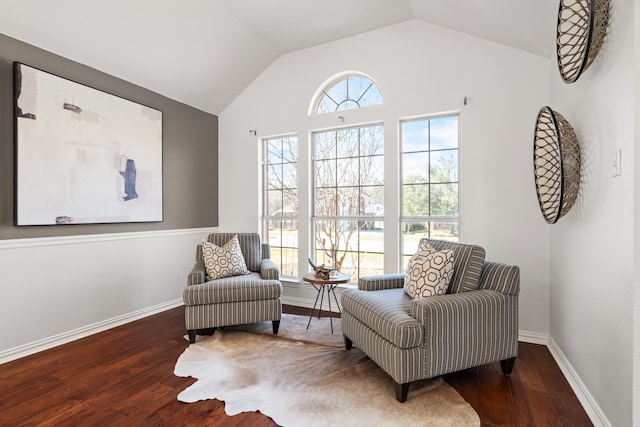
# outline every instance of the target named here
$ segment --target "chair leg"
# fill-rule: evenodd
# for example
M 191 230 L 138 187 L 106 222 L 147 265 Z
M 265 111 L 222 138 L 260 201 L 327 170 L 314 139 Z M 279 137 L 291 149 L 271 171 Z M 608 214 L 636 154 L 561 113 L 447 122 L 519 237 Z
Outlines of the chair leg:
M 396 398 L 400 403 L 402 403 L 406 402 L 408 394 L 409 387 L 409 383 L 400 384 L 394 381 Z
M 278 334 L 278 333 L 280 322 L 279 320 L 273 320 L 272 323 L 273 334 Z
M 346 350 L 351 350 L 353 344 L 352 340 L 347 337 L 347 336 L 343 334 L 343 338 Z
M 192 344 L 196 342 L 196 330 L 187 330 L 190 344 Z
M 510 375 L 512 371 L 515 361 L 515 357 L 513 357 L 508 359 L 502 360 L 500 362 L 501 368 L 504 375 Z

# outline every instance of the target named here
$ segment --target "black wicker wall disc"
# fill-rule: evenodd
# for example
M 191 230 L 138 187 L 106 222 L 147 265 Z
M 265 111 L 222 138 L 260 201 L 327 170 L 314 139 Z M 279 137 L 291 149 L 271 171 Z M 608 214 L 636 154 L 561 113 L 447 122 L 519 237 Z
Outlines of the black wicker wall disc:
M 557 59 L 560 75 L 565 83 L 574 83 L 591 64 L 598 54 L 604 42 L 608 21 L 609 0 L 560 0 L 557 27 L 556 43 L 557 51 Z
M 580 183 L 580 148 L 574 130 L 567 120 L 560 114 L 546 106 L 541 108 L 538 114 L 535 127 L 533 155 L 534 165 L 534 174 L 537 196 L 542 215 L 549 224 L 554 224 L 572 208 L 578 195 Z

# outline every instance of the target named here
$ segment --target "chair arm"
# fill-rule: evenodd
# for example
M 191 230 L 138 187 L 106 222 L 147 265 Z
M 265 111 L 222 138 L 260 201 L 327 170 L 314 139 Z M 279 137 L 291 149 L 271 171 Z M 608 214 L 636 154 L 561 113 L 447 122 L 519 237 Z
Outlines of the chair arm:
M 196 262 L 191 271 L 188 275 L 188 279 L 187 284 L 188 286 L 200 284 L 205 283 L 206 279 L 206 273 L 205 266 L 203 261 Z
M 412 300 L 410 315 L 424 325 L 425 367 L 427 377 L 438 375 L 517 356 L 518 338 L 518 296 L 508 295 L 492 290 L 477 290 L 453 294 L 447 294 Z
M 516 266 L 502 264 L 495 262 L 485 261 L 482 268 L 478 289 L 487 289 L 494 290 L 506 295 L 519 295 L 520 279 L 519 268 Z
M 358 282 L 358 289 L 368 291 L 373 291 L 400 288 L 404 287 L 405 273 L 399 273 L 397 274 L 392 274 L 361 277 Z
M 260 274 L 263 279 L 274 280 L 279 280 L 279 270 L 275 265 L 273 261 L 267 258 L 262 258 L 260 265 Z

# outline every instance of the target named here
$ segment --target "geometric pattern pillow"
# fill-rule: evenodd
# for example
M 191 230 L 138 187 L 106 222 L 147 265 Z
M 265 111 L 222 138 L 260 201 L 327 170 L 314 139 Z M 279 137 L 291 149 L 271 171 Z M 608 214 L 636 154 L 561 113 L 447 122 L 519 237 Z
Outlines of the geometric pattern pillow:
M 202 241 L 203 260 L 205 265 L 206 275 L 207 281 L 226 277 L 249 274 L 239 243 L 238 236 L 234 235 L 222 248 L 207 241 Z
M 436 248 L 435 250 L 429 243 L 425 241 L 421 241 L 418 248 L 416 252 L 410 259 L 408 262 L 407 266 L 407 270 L 408 272 L 409 265 L 414 262 L 417 258 L 424 257 L 436 252 Z
M 413 257 L 408 266 L 405 278 L 404 291 L 413 299 L 445 294 L 453 275 L 454 258 L 452 250 L 446 250 L 441 252 L 435 252 L 425 256 Z

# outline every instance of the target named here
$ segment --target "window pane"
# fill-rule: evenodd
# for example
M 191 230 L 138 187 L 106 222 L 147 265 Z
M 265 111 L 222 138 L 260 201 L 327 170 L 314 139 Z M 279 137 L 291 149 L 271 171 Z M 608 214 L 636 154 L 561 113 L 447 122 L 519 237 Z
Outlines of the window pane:
M 360 252 L 360 268 L 358 273 L 358 277 L 362 277 L 374 275 L 380 275 L 384 274 L 384 254 L 380 253 L 364 253 Z
M 318 188 L 315 192 L 315 216 L 337 216 L 337 190 L 334 188 Z
M 342 186 L 355 185 L 359 184 L 360 180 L 359 165 L 359 161 L 357 157 L 353 158 L 339 159 L 337 161 L 337 186 Z
M 431 152 L 430 173 L 431 182 L 435 183 L 444 182 L 458 182 L 458 150 L 446 150 L 444 151 L 439 151 Z
M 297 216 L 298 212 L 298 194 L 296 189 L 284 189 L 283 192 L 282 212 L 278 215 L 289 217 Z
M 431 215 L 436 216 L 456 216 L 458 213 L 458 184 L 433 184 L 430 186 L 431 196 L 430 200 L 431 204 Z
M 336 147 L 336 131 L 331 131 L 329 132 L 322 132 L 314 134 L 315 150 L 315 159 L 326 159 L 335 158 L 337 154 Z
M 409 152 L 424 151 L 429 149 L 428 141 L 429 135 L 429 120 L 416 120 L 414 121 L 403 122 L 401 127 L 402 133 L 402 151 L 405 153 Z
M 336 160 L 322 160 L 315 162 L 315 183 L 316 187 L 336 187 L 337 183 L 336 178 Z
M 270 163 L 282 163 L 281 140 L 279 139 L 274 139 L 266 141 L 267 149 L 267 161 Z
M 430 229 L 430 237 L 435 239 L 444 240 L 455 242 L 459 241 L 458 240 L 458 222 L 432 222 Z
M 407 154 L 403 154 L 402 159 L 402 179 L 403 183 L 411 184 L 420 183 L 425 183 L 429 182 L 429 152 L 414 152 Z
M 288 163 L 293 163 L 297 164 L 298 160 L 298 150 L 297 137 L 287 137 L 282 139 L 282 156 L 283 162 Z
M 358 133 L 357 128 L 351 128 L 347 129 L 343 129 L 336 131 L 337 156 L 338 158 L 351 157 L 355 157 L 359 155 L 358 148 L 359 148 Z
M 368 90 L 364 94 L 358 101 L 360 107 L 379 105 L 383 104 L 383 97 L 378 87 L 374 84 L 375 85 L 370 86 Z
M 335 111 L 337 108 L 337 103 L 330 98 L 326 96 L 322 96 L 316 108 L 315 113 L 315 114 L 319 114 L 331 112 Z
M 279 189 L 283 188 L 282 171 L 282 164 L 268 164 L 268 168 L 267 172 L 268 178 L 268 189 Z
M 359 76 L 352 76 L 347 79 L 348 89 L 348 96 L 349 98 L 358 102 L 364 94 L 373 84 L 370 80 Z
M 382 218 L 384 215 L 384 187 L 380 186 L 367 186 L 361 188 L 361 192 L 360 196 L 361 202 L 361 209 L 358 213 L 358 215 L 375 216 Z
M 359 187 L 342 187 L 337 189 L 338 199 L 338 216 L 354 216 L 359 214 L 360 208 Z
M 297 164 L 293 163 L 286 163 L 282 165 L 282 188 L 293 189 L 297 188 Z
M 298 221 L 292 220 L 266 220 L 264 228 L 266 235 L 266 240 L 269 244 L 271 249 L 271 259 L 280 270 L 281 275 L 288 276 L 298 276 Z
M 429 185 L 425 184 L 407 184 L 403 186 L 403 205 L 402 216 L 429 216 Z
M 402 224 L 403 246 L 403 255 L 407 255 L 409 257 L 415 253 L 418 247 L 418 244 L 421 238 L 429 237 L 429 222 L 410 222 L 404 221 Z M 406 260 L 404 264 L 406 266 Z
M 376 155 L 377 156 L 368 156 L 360 158 L 360 183 L 363 185 L 382 185 L 384 182 L 384 157 Z
M 266 192 L 267 197 L 267 201 L 266 205 L 267 209 L 266 215 L 269 216 L 281 215 L 283 206 L 283 199 L 281 190 L 270 190 Z
M 347 94 L 347 83 L 346 79 L 337 82 L 330 87 L 326 92 L 327 96 L 333 99 L 338 104 L 347 99 L 348 99 Z
M 380 254 L 384 253 L 384 223 L 381 221 L 375 221 L 371 228 L 360 227 L 359 231 L 360 237 L 360 247 L 359 249 L 362 254 L 366 254 L 375 253 Z M 380 268 L 383 266 L 380 265 L 375 268 Z
M 378 125 L 360 128 L 360 155 L 365 156 L 384 155 L 384 150 L 383 144 L 384 138 L 384 131 L 382 125 Z
M 458 148 L 458 116 L 452 116 L 443 118 L 431 119 L 430 122 L 430 150 L 437 150 L 451 148 Z

